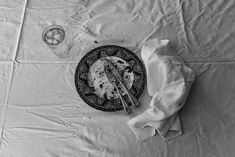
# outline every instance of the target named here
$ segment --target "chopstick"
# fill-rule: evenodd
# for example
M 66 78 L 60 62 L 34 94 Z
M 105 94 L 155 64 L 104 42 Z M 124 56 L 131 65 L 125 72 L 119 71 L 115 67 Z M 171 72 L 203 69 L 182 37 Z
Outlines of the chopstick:
M 108 71 L 107 68 L 104 68 L 106 74 L 110 83 L 114 86 L 118 93 L 118 97 L 120 98 L 122 105 L 125 111 L 129 114 L 133 111 L 132 110 L 128 105 L 126 101 L 123 97 L 120 91 L 120 90 L 117 85 L 116 82 L 117 81 L 115 77 L 111 71 Z
M 133 105 L 138 108 L 140 105 L 140 103 L 137 99 L 127 88 L 120 80 L 119 82 L 124 89 L 128 96 L 128 97 L 130 100 L 132 104 Z
M 132 111 L 132 110 L 128 105 L 126 101 L 123 96 L 122 96 L 119 88 L 118 88 L 116 83 L 114 83 L 114 87 L 117 89 L 118 95 L 125 110 L 129 115 Z
M 109 67 L 111 67 L 111 69 L 115 78 L 117 79 L 117 82 L 121 84 L 121 85 L 124 89 L 127 94 L 128 97 L 131 102 L 131 104 L 135 106 L 135 107 L 139 107 L 140 106 L 140 102 L 138 100 L 128 89 L 122 81 L 122 77 L 119 72 L 113 64 L 113 63 L 106 59 L 104 59 L 108 64 Z

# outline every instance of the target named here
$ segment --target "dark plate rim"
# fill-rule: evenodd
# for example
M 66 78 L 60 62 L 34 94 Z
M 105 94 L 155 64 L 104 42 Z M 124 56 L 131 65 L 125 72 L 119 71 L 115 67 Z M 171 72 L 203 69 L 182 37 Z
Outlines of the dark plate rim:
M 99 46 L 89 51 L 81 58 L 76 67 L 74 78 L 74 82 L 75 84 L 76 90 L 79 95 L 84 102 L 91 107 L 96 109 L 99 110 L 107 112 L 113 112 L 123 110 L 123 107 L 116 108 L 110 109 L 104 108 L 97 105 L 90 104 L 90 103 L 87 99 L 83 94 L 80 94 L 80 91 L 78 85 L 78 73 L 79 75 L 78 69 L 79 65 L 81 65 L 83 61 L 84 60 L 87 58 L 85 57 L 91 54 L 91 53 L 96 52 L 96 51 L 101 49 L 108 48 L 112 47 L 125 50 L 126 51 L 131 54 L 131 56 L 138 61 L 140 65 L 143 70 L 143 83 L 140 89 L 140 92 L 135 95 L 138 99 L 144 90 L 146 83 L 147 78 L 146 77 L 146 70 L 143 62 L 135 53 L 128 49 L 124 47 L 116 45 L 101 45 L 103 46 Z

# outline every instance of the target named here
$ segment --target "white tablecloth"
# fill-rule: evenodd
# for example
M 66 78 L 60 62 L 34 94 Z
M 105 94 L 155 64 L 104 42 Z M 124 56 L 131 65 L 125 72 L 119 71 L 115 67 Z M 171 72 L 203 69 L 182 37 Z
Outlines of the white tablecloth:
M 83 157 L 87 156 L 96 157 L 153 157 L 157 156 L 168 157 L 184 157 L 213 156 L 232 157 L 235 153 L 235 101 L 234 97 L 235 89 L 235 42 L 234 38 L 235 28 L 235 1 L 231 0 L 131 0 L 50 0 L 46 1 L 40 0 L 0 0 L 0 7 L 0 152 L 0 157 Z M 183 135 L 168 142 L 164 142 L 158 135 L 143 143 L 139 142 L 126 123 L 133 115 L 126 115 L 123 111 L 112 113 L 108 113 L 96 110 L 85 104 L 77 94 L 74 84 L 74 74 L 77 63 L 86 52 L 95 47 L 106 44 L 113 44 L 123 46 L 133 51 L 139 56 L 140 48 L 145 40 L 150 38 L 169 39 L 178 56 L 182 57 L 188 66 L 195 71 L 197 79 L 192 88 L 187 101 L 180 113 Z M 66 33 L 66 38 L 71 48 L 65 59 L 62 54 L 57 54 L 42 41 L 42 32 L 48 25 L 61 25 Z M 140 102 L 151 100 L 145 88 L 145 92 L 141 95 Z M 136 115 L 143 112 L 148 107 L 148 103 L 144 103 L 141 109 L 135 111 Z

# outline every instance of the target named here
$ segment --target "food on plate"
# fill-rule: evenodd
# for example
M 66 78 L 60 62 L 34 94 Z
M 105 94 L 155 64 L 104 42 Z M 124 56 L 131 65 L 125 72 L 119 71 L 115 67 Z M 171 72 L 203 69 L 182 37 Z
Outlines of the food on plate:
M 114 86 L 109 82 L 107 77 L 104 71 L 104 67 L 106 63 L 104 60 L 100 59 L 99 58 L 96 62 L 95 61 L 91 67 L 90 66 L 88 77 L 90 86 L 94 87 L 96 95 L 102 98 L 113 99 L 114 99 L 118 98 L 118 94 Z M 108 59 L 107 60 L 111 61 L 114 65 L 119 71 L 123 78 L 123 83 L 128 87 L 126 88 L 130 89 L 133 83 L 134 78 L 134 74 L 131 68 L 127 62 L 122 59 L 118 57 L 113 56 L 109 56 L 104 58 Z M 124 89 L 121 88 L 121 86 L 118 87 L 122 90 L 122 94 L 124 94 Z

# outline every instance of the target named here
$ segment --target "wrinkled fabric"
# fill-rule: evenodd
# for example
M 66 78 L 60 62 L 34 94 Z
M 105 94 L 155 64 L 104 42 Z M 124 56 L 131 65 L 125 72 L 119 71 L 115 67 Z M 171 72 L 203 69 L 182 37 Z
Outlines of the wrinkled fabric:
M 234 32 L 235 1 L 229 0 L 84 0 L 0 0 L 0 157 L 81 157 L 156 157 L 198 157 L 202 156 L 223 157 L 233 157 L 235 153 L 235 108 L 234 104 L 235 82 L 235 66 L 234 61 L 235 57 Z M 123 46 L 131 50 L 141 57 L 140 50 L 144 42 L 154 38 L 163 39 L 168 39 L 177 56 L 183 59 L 188 67 L 194 71 L 197 78 L 193 84 L 189 95 L 184 105 L 178 113 L 181 124 L 182 135 L 166 142 L 159 136 L 154 136 L 145 142 L 140 142 L 127 124 L 130 119 L 137 116 L 147 110 L 152 99 L 149 95 L 147 85 L 139 100 L 143 104 L 130 115 L 121 112 L 108 113 L 95 110 L 83 102 L 76 91 L 74 84 L 74 74 L 77 63 L 90 49 L 107 44 L 113 44 Z M 53 51 L 42 39 L 42 30 L 51 25 L 60 25 L 65 30 L 66 36 L 64 40 L 69 51 L 63 51 L 63 47 L 57 47 L 57 51 Z
M 153 97 L 150 103 L 150 108 L 143 113 L 132 119 L 127 123 L 133 131 L 140 140 L 144 141 L 150 138 L 155 135 L 155 130 L 165 140 L 169 140 L 178 136 L 182 134 L 181 126 L 178 114 L 178 112 L 183 106 L 186 100 L 190 90 L 192 84 L 195 78 L 194 72 L 188 67 L 185 64 L 179 57 L 175 56 L 168 56 L 166 55 L 170 49 L 169 40 L 163 40 L 153 39 L 145 42 L 142 48 L 141 55 L 145 65 L 147 73 L 147 86 L 149 95 Z

